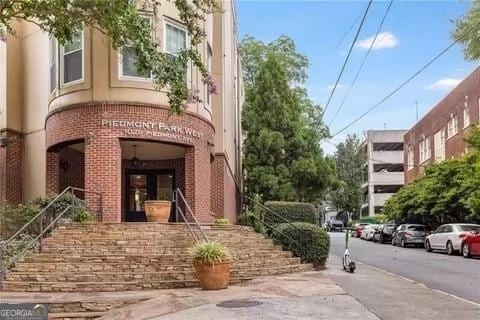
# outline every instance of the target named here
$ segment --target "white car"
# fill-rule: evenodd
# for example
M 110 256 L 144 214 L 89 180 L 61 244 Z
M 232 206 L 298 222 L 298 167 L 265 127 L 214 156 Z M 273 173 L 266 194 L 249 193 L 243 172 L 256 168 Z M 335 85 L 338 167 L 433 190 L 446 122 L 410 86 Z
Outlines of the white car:
M 361 234 L 360 238 L 366 240 L 373 240 L 373 238 L 377 225 L 375 224 L 372 224 L 365 226 L 361 232 Z
M 436 229 L 433 233 L 426 237 L 425 243 L 425 247 L 427 251 L 438 250 L 446 251 L 450 255 L 457 253 L 461 253 L 462 245 L 464 237 L 469 234 L 480 228 L 480 225 L 476 224 L 445 224 Z

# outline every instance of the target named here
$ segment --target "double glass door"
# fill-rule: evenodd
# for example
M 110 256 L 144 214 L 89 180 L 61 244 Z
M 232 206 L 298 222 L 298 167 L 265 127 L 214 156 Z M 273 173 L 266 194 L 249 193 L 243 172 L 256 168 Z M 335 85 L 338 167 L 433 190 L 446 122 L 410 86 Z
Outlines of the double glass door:
M 165 200 L 172 201 L 174 187 L 174 171 L 163 171 L 141 170 L 127 170 L 126 175 L 126 208 L 125 221 L 130 222 L 142 222 L 146 221 L 145 208 L 145 201 L 150 200 Z M 172 213 L 170 220 L 171 221 L 174 216 Z

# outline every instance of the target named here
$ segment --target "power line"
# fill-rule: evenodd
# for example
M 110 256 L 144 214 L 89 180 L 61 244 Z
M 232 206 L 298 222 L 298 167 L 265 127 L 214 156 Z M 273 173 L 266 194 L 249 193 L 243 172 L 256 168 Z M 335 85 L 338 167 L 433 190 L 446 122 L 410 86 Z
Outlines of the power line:
M 335 50 L 337 50 L 343 42 L 355 25 L 360 19 L 362 16 L 362 14 L 361 11 L 353 22 L 345 32 L 341 38 L 338 42 L 334 49 Z
M 480 24 L 480 22 L 478 22 L 469 29 L 462 34 L 453 42 L 443 50 L 435 56 L 416 72 L 397 87 L 386 96 L 363 113 L 343 128 L 335 133 L 331 138 L 336 136 L 347 129 L 354 124 L 360 120 L 387 100 L 401 89 L 412 80 L 415 78 L 422 72 L 426 69 L 434 62 L 437 60 L 451 48 L 461 40 L 468 34 L 478 27 Z
M 347 64 L 352 51 L 354 46 L 357 41 L 358 37 L 366 19 L 368 12 L 373 1 L 374 0 L 369 0 L 368 4 L 363 15 L 361 22 L 358 28 L 356 33 L 343 64 L 339 74 L 334 85 L 324 109 L 323 110 L 320 117 L 320 121 L 322 119 L 329 105 L 337 87 L 343 73 Z
M 342 109 L 346 101 L 348 96 L 355 84 L 370 54 L 379 34 L 382 28 L 384 23 L 393 3 L 393 0 L 390 0 L 384 15 L 378 27 L 375 35 L 373 40 L 370 45 L 368 50 L 362 61 L 360 66 L 356 74 L 345 95 L 340 105 L 337 109 L 334 115 L 330 121 L 328 125 L 329 127 L 331 124 L 336 118 L 339 113 Z

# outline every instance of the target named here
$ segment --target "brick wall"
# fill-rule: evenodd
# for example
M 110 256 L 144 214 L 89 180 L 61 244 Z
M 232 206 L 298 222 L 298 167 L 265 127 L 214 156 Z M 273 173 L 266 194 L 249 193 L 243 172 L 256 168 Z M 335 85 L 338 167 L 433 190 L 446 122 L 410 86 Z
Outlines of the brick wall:
M 212 161 L 211 150 L 213 143 L 214 130 L 212 124 L 207 120 L 195 114 L 172 115 L 169 107 L 123 103 L 106 102 L 72 106 L 65 109 L 58 110 L 49 115 L 46 122 L 46 148 L 50 150 L 59 145 L 85 140 L 85 186 L 87 190 L 103 193 L 103 221 L 121 222 L 122 168 L 120 139 L 130 139 L 171 143 L 186 147 L 184 171 L 185 181 L 185 195 L 190 205 L 201 222 L 213 222 L 210 197 L 210 162 Z M 102 126 L 102 120 L 107 121 L 120 120 L 124 121 L 163 122 L 180 127 L 189 128 L 201 133 L 200 137 L 179 141 L 174 135 L 162 136 L 146 135 L 145 131 L 138 130 L 132 134 L 123 128 L 112 126 Z M 47 168 L 47 176 L 53 180 L 46 184 L 55 185 L 55 169 Z M 52 158 L 48 163 L 55 166 L 57 162 Z
M 22 186 L 23 164 L 23 137 L 20 133 L 8 129 L 0 131 L 0 134 L 4 136 L 7 140 L 6 146 L 0 148 L 0 202 L 6 201 L 17 204 L 22 202 Z
M 215 153 L 215 159 L 212 165 L 211 179 L 212 183 L 211 188 L 211 207 L 214 214 L 220 218 L 227 218 L 232 224 L 236 222 L 239 208 L 238 209 L 239 194 L 232 171 L 230 169 L 224 153 Z
M 425 166 L 433 162 L 435 149 L 434 134 L 443 128 L 447 129 L 447 122 L 454 116 L 458 116 L 458 133 L 454 136 L 448 139 L 446 134 L 445 153 L 445 158 L 448 159 L 458 157 L 466 152 L 466 146 L 464 139 L 468 133 L 470 127 L 464 128 L 464 116 L 463 112 L 466 98 L 469 106 L 470 124 L 479 123 L 480 76 L 480 66 L 465 79 L 452 91 L 444 98 L 411 129 L 404 135 L 405 151 L 405 182 L 410 183 L 422 174 Z M 430 137 L 431 141 L 431 150 L 432 157 L 423 163 L 420 163 L 420 152 L 419 144 L 423 137 Z M 408 156 L 407 151 L 410 144 L 414 149 L 414 165 L 408 168 Z
M 85 188 L 85 158 L 84 153 L 67 147 L 62 149 L 59 153 L 59 186 L 60 191 L 64 190 L 66 187 L 71 186 L 83 189 Z

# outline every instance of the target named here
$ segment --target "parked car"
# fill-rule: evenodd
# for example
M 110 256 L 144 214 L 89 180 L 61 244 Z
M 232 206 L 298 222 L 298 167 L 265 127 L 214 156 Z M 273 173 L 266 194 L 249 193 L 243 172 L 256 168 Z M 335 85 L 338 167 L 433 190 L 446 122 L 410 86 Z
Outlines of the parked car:
M 476 224 L 446 224 L 437 228 L 433 233 L 426 237 L 425 243 L 425 247 L 427 251 L 438 250 L 444 251 L 450 255 L 462 252 L 463 243 L 466 236 L 474 232 L 480 228 L 480 225 Z
M 420 246 L 424 247 L 425 240 L 427 233 L 427 227 L 422 224 L 403 224 L 398 226 L 393 235 L 391 243 L 394 246 L 398 244 L 405 248 L 408 245 Z
M 365 226 L 362 231 L 361 234 L 361 239 L 367 240 L 371 240 L 373 239 L 373 235 L 377 226 L 376 224 L 370 224 L 366 226 Z
M 358 223 L 354 225 L 352 232 L 352 237 L 355 237 L 360 238 L 361 234 L 362 231 L 365 226 L 369 225 L 369 223 Z
M 327 220 L 326 228 L 328 232 L 343 231 L 344 227 L 344 225 L 342 220 L 329 220 L 328 222 Z
M 382 243 L 391 242 L 392 240 L 392 236 L 395 230 L 395 225 L 393 224 L 382 224 L 384 225 L 379 225 L 375 231 L 374 235 L 373 236 L 373 241 Z
M 472 256 L 480 256 L 480 228 L 478 228 L 472 233 L 470 233 L 465 236 L 462 245 L 462 254 L 465 258 L 469 258 Z

